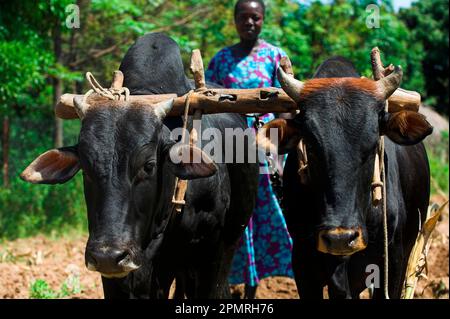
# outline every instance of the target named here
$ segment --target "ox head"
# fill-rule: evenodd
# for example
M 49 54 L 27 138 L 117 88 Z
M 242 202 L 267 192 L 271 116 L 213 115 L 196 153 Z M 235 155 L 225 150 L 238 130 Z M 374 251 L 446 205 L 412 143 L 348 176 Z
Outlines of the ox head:
M 81 169 L 84 181 L 84 190 L 88 213 L 89 237 L 85 254 L 86 265 L 91 270 L 98 271 L 105 277 L 123 277 L 130 272 L 139 268 L 143 262 L 143 251 L 149 247 L 156 249 L 162 240 L 163 231 L 170 216 L 171 203 L 176 176 L 185 179 L 194 179 L 213 175 L 217 169 L 215 163 L 204 154 L 194 154 L 202 151 L 194 146 L 177 144 L 171 139 L 169 130 L 161 122 L 173 106 L 173 99 L 153 106 L 132 104 L 124 106 L 122 102 L 112 101 L 89 105 L 80 100 L 75 100 L 75 105 L 82 122 L 78 146 L 51 150 L 41 155 L 20 174 L 23 180 L 33 183 L 48 184 L 64 183 L 69 180 Z M 181 156 L 182 161 L 174 161 L 171 155 L 186 152 L 201 159 L 201 163 L 193 163 L 184 160 L 189 157 Z
M 390 75 L 379 81 L 361 78 L 324 78 L 301 82 L 288 75 L 279 67 L 278 77 L 285 92 L 297 103 L 300 113 L 292 120 L 278 119 L 266 125 L 258 134 L 258 143 L 268 148 L 276 147 L 270 140 L 270 129 L 278 129 L 278 149 L 280 154 L 295 151 L 301 138 L 306 145 L 309 165 L 309 179 L 307 187 L 316 195 L 314 206 L 317 213 L 314 233 L 317 240 L 317 249 L 322 252 L 337 255 L 350 255 L 366 248 L 368 241 L 368 235 L 366 226 L 372 206 L 371 197 L 371 186 L 374 170 L 374 161 L 381 135 L 386 135 L 395 143 L 402 145 L 412 145 L 420 142 L 432 132 L 432 128 L 422 115 L 415 112 L 403 111 L 393 114 L 385 111 L 386 100 L 398 89 L 402 79 L 402 69 L 398 66 Z

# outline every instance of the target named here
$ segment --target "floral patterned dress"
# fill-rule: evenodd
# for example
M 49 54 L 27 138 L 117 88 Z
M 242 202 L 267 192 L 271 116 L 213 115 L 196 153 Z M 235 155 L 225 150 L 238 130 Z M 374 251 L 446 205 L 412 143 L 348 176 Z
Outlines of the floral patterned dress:
M 280 206 L 272 188 L 269 175 L 260 173 L 256 206 L 245 232 L 240 241 L 235 254 L 229 279 L 230 284 L 245 283 L 252 286 L 256 286 L 260 279 L 271 276 L 286 276 L 293 277 L 291 265 L 292 242 Z M 210 63 L 206 75 L 207 80 L 221 85 L 227 88 L 244 89 L 270 87 L 280 87 L 276 74 L 276 69 L 280 59 L 286 55 L 284 51 L 260 39 L 259 42 L 249 56 L 239 57 L 231 47 L 225 48 L 216 54 Z M 273 114 L 266 114 L 259 118 L 262 122 L 267 123 L 275 118 Z M 248 127 L 253 127 L 255 118 L 248 117 Z M 267 161 L 263 165 L 268 166 Z

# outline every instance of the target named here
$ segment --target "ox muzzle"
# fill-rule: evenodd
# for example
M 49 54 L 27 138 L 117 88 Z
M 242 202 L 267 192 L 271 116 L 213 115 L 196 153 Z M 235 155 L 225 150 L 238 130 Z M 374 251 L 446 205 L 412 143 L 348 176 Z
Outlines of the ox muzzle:
M 359 226 L 358 228 L 335 228 L 327 230 L 321 230 L 318 235 L 317 249 L 321 252 L 338 256 L 348 256 L 365 249 L 367 245 L 364 240 L 362 230 Z
M 88 243 L 85 253 L 85 262 L 86 266 L 89 270 L 99 272 L 103 277 L 110 278 L 122 278 L 126 276 L 131 272 L 140 268 L 142 263 L 142 253 L 132 245 L 125 245 L 121 246 L 108 244 L 99 242 Z

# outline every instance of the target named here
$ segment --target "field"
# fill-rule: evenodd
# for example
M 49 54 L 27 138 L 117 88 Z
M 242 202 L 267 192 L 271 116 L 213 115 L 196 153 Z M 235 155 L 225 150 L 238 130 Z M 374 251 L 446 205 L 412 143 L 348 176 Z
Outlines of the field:
M 52 239 L 42 236 L 6 242 L 0 246 L 0 298 L 69 298 L 94 299 L 103 298 L 100 276 L 96 273 L 88 271 L 84 265 L 84 252 L 87 236 L 75 235 Z M 449 298 L 449 223 L 448 207 L 445 214 L 439 223 L 433 237 L 433 241 L 428 258 L 428 279 L 421 279 L 416 290 L 416 298 Z M 257 298 L 266 299 L 287 299 L 298 298 L 296 287 L 293 279 L 280 277 L 271 277 L 263 280 L 257 291 Z M 239 294 L 243 294 L 243 285 L 231 287 L 233 292 Z M 436 196 L 432 200 L 442 203 L 444 198 Z

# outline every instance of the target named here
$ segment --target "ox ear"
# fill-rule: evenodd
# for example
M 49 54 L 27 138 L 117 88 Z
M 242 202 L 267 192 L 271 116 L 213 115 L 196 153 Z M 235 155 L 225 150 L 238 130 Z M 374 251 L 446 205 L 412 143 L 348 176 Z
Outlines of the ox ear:
M 411 111 L 403 111 L 387 115 L 382 124 L 382 134 L 386 135 L 394 142 L 401 145 L 414 145 L 422 141 L 433 132 L 433 128 L 429 122 L 427 121 L 425 116 L 419 113 Z
M 79 160 L 76 147 L 64 147 L 66 148 L 54 149 L 46 152 L 34 160 L 20 175 L 21 179 L 27 182 L 35 184 L 62 184 L 66 182 L 76 175 L 80 168 Z
M 301 139 L 300 128 L 295 124 L 295 120 L 285 119 L 276 119 L 264 125 L 258 132 L 256 140 L 258 147 L 263 149 L 266 153 L 268 152 L 281 155 L 288 153 L 297 147 Z
M 174 144 L 170 149 L 168 153 L 168 160 L 170 168 L 175 175 L 180 178 L 186 180 L 190 180 L 200 178 L 209 177 L 215 174 L 218 169 L 217 165 L 214 162 L 205 152 L 193 145 L 179 144 Z

